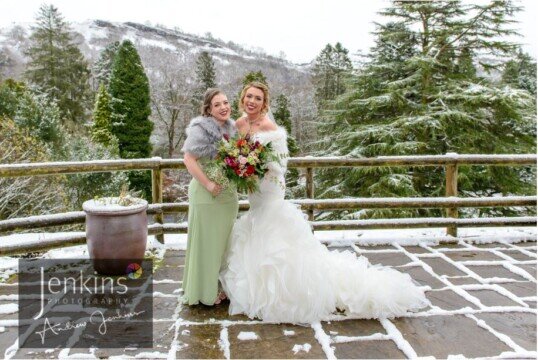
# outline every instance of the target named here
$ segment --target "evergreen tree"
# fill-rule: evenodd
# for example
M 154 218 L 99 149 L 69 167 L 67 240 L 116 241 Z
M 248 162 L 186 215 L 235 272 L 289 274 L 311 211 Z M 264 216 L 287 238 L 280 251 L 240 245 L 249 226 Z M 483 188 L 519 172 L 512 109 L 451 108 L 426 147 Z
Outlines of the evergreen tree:
M 45 144 L 45 150 L 56 160 L 60 160 L 64 154 L 64 144 L 65 146 L 64 130 L 61 124 L 61 114 L 55 101 L 51 100 L 49 95 L 42 93 L 35 89 L 29 88 L 23 83 L 8 79 L 0 84 L 0 117 L 8 118 L 14 121 L 22 130 L 26 132 L 32 137 Z
M 256 71 L 258 72 L 250 72 L 246 74 L 242 82 L 243 86 L 245 86 L 250 83 L 253 82 L 260 82 L 266 85 L 268 85 L 267 80 L 265 76 L 261 71 Z
M 499 153 L 531 153 L 536 151 L 532 97 L 525 91 L 497 87 L 486 79 L 477 79 L 473 64 L 473 52 L 487 54 L 500 60 L 495 64 L 480 64 L 486 68 L 499 67 L 503 58 L 512 52 L 515 46 L 501 38 L 514 32 L 508 28 L 511 17 L 518 9 L 511 1 L 494 1 L 485 5 L 463 5 L 457 1 L 436 1 L 432 2 L 395 2 L 381 14 L 397 19 L 379 29 L 370 62 L 350 83 L 348 90 L 334 101 L 324 114 L 324 123 L 320 131 L 324 134 L 320 154 L 337 156 L 368 157 L 395 155 L 441 154 L 449 152 L 494 154 Z M 347 196 L 375 197 L 400 196 L 444 196 L 444 174 L 431 168 L 361 167 L 339 172 L 335 169 L 320 171 L 317 187 L 322 197 Z M 477 168 L 461 167 L 459 177 L 460 192 L 465 196 L 535 192 L 531 176 L 522 176 L 519 170 L 512 168 L 489 167 Z M 347 214 L 351 217 L 378 216 L 411 216 L 440 215 L 440 210 L 417 209 L 406 211 L 375 210 Z
M 30 37 L 31 45 L 26 53 L 29 59 L 26 75 L 29 81 L 35 84 L 43 91 L 48 93 L 57 103 L 63 116 L 71 120 L 76 124 L 84 124 L 85 112 L 88 101 L 89 91 L 89 72 L 87 64 L 81 52 L 73 42 L 68 24 L 64 20 L 57 8 L 51 5 L 41 5 L 36 20 L 37 26 L 33 27 L 33 32 Z
M 248 84 L 252 82 L 260 82 L 268 86 L 266 76 L 260 71 L 255 72 L 250 72 L 246 74 L 242 81 L 242 87 L 238 94 L 238 95 L 232 104 L 232 112 L 231 116 L 233 119 L 237 119 L 242 116 L 242 114 L 239 109 L 239 101 L 242 89 Z
M 61 114 L 59 109 L 55 102 L 49 99 L 48 94 L 41 94 L 26 90 L 18 100 L 17 109 L 14 115 L 13 119 L 19 127 L 27 129 L 30 135 L 42 141 L 48 145 L 57 159 L 63 155 L 63 146 L 65 145 L 64 130 L 61 125 Z
M 345 80 L 352 70 L 352 64 L 347 51 L 338 41 L 333 48 L 332 44 L 327 44 L 317 57 L 314 64 L 312 77 L 315 88 L 315 97 L 318 104 L 318 108 L 322 108 L 326 102 L 331 100 L 345 91 Z
M 84 201 L 97 197 L 118 196 L 121 190 L 123 184 L 129 184 L 129 173 L 123 172 L 92 172 L 90 173 L 79 173 L 66 175 L 67 184 L 66 191 L 69 198 L 69 203 L 72 210 L 80 209 Z M 118 154 L 117 145 L 112 144 L 108 146 L 97 142 L 92 142 L 87 136 L 70 136 L 67 142 L 67 155 L 65 161 L 92 161 L 96 159 L 104 160 L 111 159 L 118 159 Z
M 12 119 L 15 115 L 18 106 L 19 100 L 26 90 L 26 86 L 22 82 L 18 82 L 12 79 L 7 79 L 4 81 L 0 82 L 0 116 Z
M 211 55 L 206 51 L 202 51 L 196 60 L 196 78 L 197 86 L 194 93 L 193 100 L 193 107 L 196 109 L 200 108 L 202 104 L 202 99 L 203 95 L 207 89 L 216 87 L 216 82 L 215 67 L 214 62 Z
M 94 76 L 96 85 L 104 84 L 107 90 L 109 85 L 114 60 L 120 45 L 119 40 L 106 46 L 101 52 L 98 59 L 94 64 L 92 69 Z
M 152 149 L 150 138 L 153 128 L 153 123 L 149 120 L 150 112 L 150 96 L 148 79 L 144 71 L 139 55 L 131 41 L 125 40 L 119 47 L 112 70 L 109 89 L 112 100 L 113 123 L 112 132 L 118 140 L 120 156 L 125 159 L 146 158 L 150 156 Z M 151 195 L 151 174 L 147 171 L 134 171 L 129 173 L 129 180 L 132 187 L 137 190 L 142 192 L 145 197 L 149 199 Z
M 292 135 L 292 130 L 291 113 L 289 109 L 289 101 L 285 95 L 281 93 L 275 100 L 275 107 L 273 113 L 276 123 L 280 126 L 284 127 L 288 134 L 287 145 L 290 156 L 295 156 L 299 151 L 295 138 Z
M 288 135 L 287 144 L 290 158 L 298 154 L 299 150 L 296 141 L 292 134 L 292 130 L 291 113 L 289 109 L 289 101 L 285 95 L 281 94 L 274 101 L 275 105 L 273 114 L 277 124 L 285 128 Z M 288 197 L 295 198 L 304 194 L 304 190 L 298 183 L 299 173 L 297 169 L 288 169 L 286 176 L 286 190 Z
M 514 60 L 510 60 L 505 66 L 502 77 L 502 82 L 516 88 L 525 90 L 536 96 L 537 66 L 536 61 L 533 60 L 531 56 L 520 50 Z
M 214 62 L 211 55 L 207 52 L 203 50 L 199 56 L 196 61 L 196 71 L 197 81 L 201 84 L 204 91 L 210 88 L 216 87 L 216 82 L 215 67 Z
M 101 84 L 98 91 L 96 98 L 95 106 L 93 114 L 93 124 L 91 130 L 91 137 L 94 142 L 102 144 L 107 147 L 117 145 L 117 139 L 112 133 L 112 115 L 110 101 L 110 96 L 107 91 L 104 84 Z

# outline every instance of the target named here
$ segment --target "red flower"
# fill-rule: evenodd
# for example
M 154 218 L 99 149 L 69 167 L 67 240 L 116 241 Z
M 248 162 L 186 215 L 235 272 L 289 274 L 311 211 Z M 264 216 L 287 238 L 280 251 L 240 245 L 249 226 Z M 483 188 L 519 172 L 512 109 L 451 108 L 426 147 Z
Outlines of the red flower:
M 248 142 L 244 139 L 239 139 L 237 142 L 237 147 L 241 147 L 247 143 Z
M 253 165 L 248 165 L 247 169 L 246 170 L 246 175 L 248 176 L 252 175 L 255 171 L 255 169 Z
M 240 176 L 241 172 L 240 169 L 235 169 L 235 171 L 236 175 Z
M 229 141 L 229 135 L 228 134 L 224 134 L 223 137 L 226 141 Z

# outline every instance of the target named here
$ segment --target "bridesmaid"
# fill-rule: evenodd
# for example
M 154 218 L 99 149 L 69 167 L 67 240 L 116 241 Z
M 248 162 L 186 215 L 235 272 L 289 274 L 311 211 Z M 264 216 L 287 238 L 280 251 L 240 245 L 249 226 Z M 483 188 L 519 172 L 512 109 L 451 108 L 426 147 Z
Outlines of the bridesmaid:
M 189 185 L 188 238 L 183 285 L 184 292 L 183 303 L 190 305 L 201 303 L 207 305 L 218 304 L 227 297 L 223 292 L 218 293 L 218 282 L 219 272 L 230 234 L 238 212 L 238 200 L 236 191 L 229 188 L 224 190 L 217 184 L 209 179 L 203 171 L 203 165 L 205 161 L 215 158 L 217 151 L 217 144 L 225 134 L 232 136 L 236 133 L 234 122 L 230 120 L 231 108 L 226 95 L 218 89 L 208 89 L 205 94 L 200 116 L 192 119 L 187 129 L 187 138 L 182 149 L 184 153 L 184 162 L 188 171 L 193 177 Z

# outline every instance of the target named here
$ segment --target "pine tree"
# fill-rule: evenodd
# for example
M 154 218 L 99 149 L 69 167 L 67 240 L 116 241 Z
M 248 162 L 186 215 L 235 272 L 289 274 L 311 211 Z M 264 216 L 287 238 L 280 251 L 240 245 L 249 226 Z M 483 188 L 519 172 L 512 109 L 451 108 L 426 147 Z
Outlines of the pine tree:
M 502 82 L 515 88 L 525 90 L 536 96 L 537 66 L 536 61 L 529 55 L 520 50 L 515 59 L 509 61 L 505 66 L 502 77 Z
M 61 125 L 61 114 L 59 109 L 55 102 L 49 98 L 48 94 L 41 94 L 26 90 L 18 100 L 17 109 L 14 115 L 13 119 L 19 127 L 27 129 L 32 136 L 42 141 L 48 145 L 57 159 L 62 156 L 63 147 L 65 143 L 64 134 L 64 130 Z
M 260 82 L 266 85 L 268 85 L 267 80 L 265 76 L 261 71 L 256 71 L 258 72 L 250 72 L 246 74 L 242 82 L 243 86 L 245 86 L 250 83 L 253 82 Z
M 29 57 L 28 68 L 25 75 L 31 83 L 35 84 L 43 91 L 47 92 L 57 103 L 63 116 L 80 125 L 85 122 L 85 112 L 89 97 L 89 73 L 88 66 L 81 52 L 73 42 L 68 24 L 64 20 L 57 8 L 51 5 L 41 5 L 36 20 L 37 26 L 33 27 L 33 32 L 30 37 L 31 45 L 26 53 Z
M 338 41 L 333 48 L 332 44 L 327 44 L 317 57 L 314 64 L 312 76 L 313 82 L 315 86 L 315 97 L 318 104 L 318 108 L 323 108 L 327 101 L 331 100 L 345 91 L 345 80 L 352 70 L 352 66 L 351 61 L 348 55 L 348 51 Z
M 95 106 L 93 114 L 93 124 L 91 130 L 91 135 L 92 141 L 102 144 L 107 147 L 113 146 L 117 146 L 117 139 L 112 133 L 112 116 L 110 100 L 110 96 L 107 91 L 104 84 L 102 83 L 99 88 L 96 98 Z
M 117 53 L 120 44 L 118 40 L 106 46 L 101 52 L 98 59 L 94 64 L 92 70 L 95 80 L 95 84 L 100 87 L 100 84 L 104 84 L 106 88 L 108 88 L 115 57 Z
M 152 147 L 150 139 L 154 124 L 149 120 L 150 112 L 150 102 L 149 83 L 139 56 L 132 42 L 126 40 L 120 45 L 112 70 L 109 89 L 112 100 L 113 123 L 112 132 L 118 140 L 120 155 L 123 159 L 146 158 L 151 155 Z M 135 171 L 129 173 L 130 184 L 135 189 L 142 192 L 147 199 L 151 196 L 151 174 L 147 171 Z
M 287 142 L 288 152 L 291 157 L 295 156 L 299 151 L 296 141 L 292 134 L 292 130 L 291 113 L 289 109 L 289 101 L 284 94 L 281 94 L 274 100 L 275 106 L 273 114 L 277 124 L 285 128 L 288 135 Z M 304 194 L 304 189 L 298 184 L 299 174 L 298 169 L 289 169 L 286 173 L 286 190 L 288 197 L 293 198 Z
M 280 94 L 275 100 L 275 107 L 273 113 L 276 123 L 280 126 L 284 127 L 288 135 L 287 143 L 288 149 L 290 156 L 295 156 L 299 151 L 295 138 L 292 136 L 292 132 L 291 113 L 289 109 L 289 101 L 284 94 Z
M 44 144 L 50 156 L 57 160 L 61 160 L 64 155 L 64 144 L 65 146 L 64 130 L 61 124 L 61 113 L 55 101 L 50 99 L 49 95 L 30 88 L 22 82 L 17 82 L 11 79 L 0 83 L 0 117 L 12 119 L 22 130 L 27 132 L 31 137 L 36 139 Z
M 207 52 L 203 50 L 199 56 L 196 61 L 196 71 L 197 81 L 201 84 L 205 91 L 206 89 L 216 87 L 216 80 L 215 67 L 214 62 L 211 55 Z
M 196 78 L 197 86 L 194 93 L 193 100 L 193 108 L 198 109 L 202 104 L 203 98 L 202 100 L 203 95 L 207 89 L 216 87 L 216 74 L 214 62 L 211 55 L 206 51 L 202 51 L 196 60 Z
M 376 45 L 372 50 L 370 63 L 350 82 L 348 90 L 334 101 L 329 109 L 323 113 L 324 123 L 320 131 L 324 134 L 320 154 L 337 156 L 368 157 L 392 155 L 443 154 L 448 152 L 493 154 L 500 153 L 530 153 L 535 151 L 536 143 L 534 134 L 533 101 L 528 92 L 497 86 L 486 79 L 477 78 L 474 68 L 473 52 L 487 54 L 498 59 L 497 63 L 478 62 L 486 69 L 500 68 L 503 59 L 516 47 L 501 37 L 514 33 L 509 27 L 510 17 L 519 9 L 509 1 L 494 1 L 485 5 L 463 5 L 457 1 L 437 1 L 433 2 L 397 2 L 381 13 L 397 20 L 380 28 L 376 35 Z M 369 168 L 361 167 L 340 171 L 320 171 L 317 185 L 322 197 L 347 196 L 376 197 L 399 196 L 444 196 L 444 173 L 427 168 Z M 460 192 L 465 196 L 534 192 L 534 184 L 517 169 L 494 167 L 460 167 Z M 378 216 L 425 216 L 440 215 L 440 210 L 390 210 L 363 211 L 347 215 L 351 217 Z
M 238 95 L 232 104 L 232 112 L 231 116 L 233 119 L 237 119 L 242 116 L 242 114 L 239 109 L 239 101 L 241 93 L 243 87 L 252 82 L 260 82 L 268 86 L 266 76 L 260 71 L 255 72 L 250 72 L 246 74 L 242 81 L 242 87 L 238 94 Z

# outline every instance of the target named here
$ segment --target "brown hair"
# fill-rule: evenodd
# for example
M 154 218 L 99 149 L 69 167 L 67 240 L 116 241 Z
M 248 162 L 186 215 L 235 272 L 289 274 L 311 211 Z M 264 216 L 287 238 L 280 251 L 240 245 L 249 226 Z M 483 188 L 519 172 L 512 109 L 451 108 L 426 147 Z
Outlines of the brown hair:
M 201 115 L 209 117 L 210 116 L 211 102 L 214 97 L 219 94 L 223 94 L 223 93 L 220 89 L 216 88 L 210 88 L 206 90 L 206 91 L 203 98 L 203 103 L 201 107 Z
M 262 91 L 264 95 L 264 102 L 261 110 L 262 114 L 266 114 L 269 110 L 270 99 L 269 96 L 269 90 L 268 86 L 263 83 L 256 81 L 252 82 L 251 82 L 245 86 L 241 92 L 239 103 L 238 105 L 240 110 L 244 112 L 243 102 L 246 95 L 247 90 L 253 87 Z

